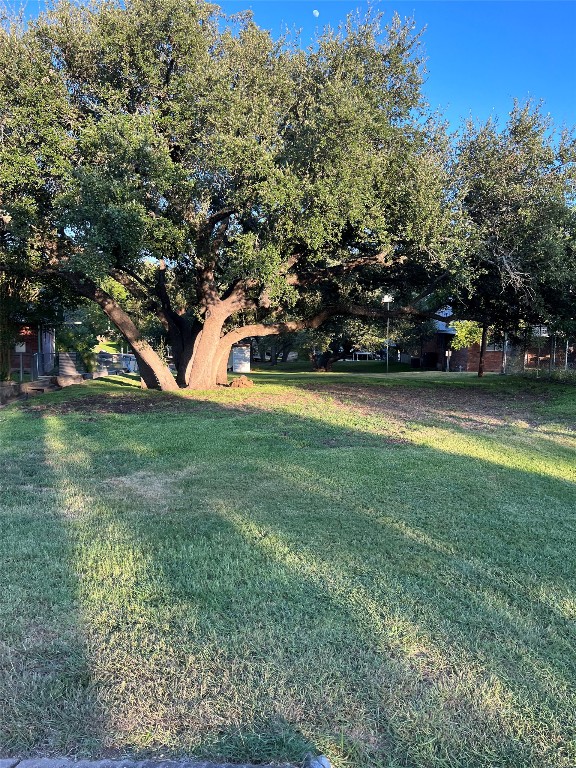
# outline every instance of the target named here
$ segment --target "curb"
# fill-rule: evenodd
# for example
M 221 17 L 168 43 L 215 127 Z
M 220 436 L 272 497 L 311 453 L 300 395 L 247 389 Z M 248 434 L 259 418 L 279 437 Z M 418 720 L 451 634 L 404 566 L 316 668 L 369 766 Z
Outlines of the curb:
M 219 763 L 191 760 L 145 760 L 117 759 L 89 760 L 65 758 L 42 758 L 22 759 L 15 758 L 11 759 L 0 759 L 0 768 L 297 768 L 288 764 L 274 764 L 261 765 L 230 763 Z

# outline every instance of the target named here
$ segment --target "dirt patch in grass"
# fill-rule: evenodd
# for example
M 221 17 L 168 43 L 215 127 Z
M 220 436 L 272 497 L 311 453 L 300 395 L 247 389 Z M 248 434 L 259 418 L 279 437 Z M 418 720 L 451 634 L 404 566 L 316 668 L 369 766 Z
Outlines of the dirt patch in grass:
M 176 394 L 155 392 L 97 393 L 82 392 L 66 399 L 45 401 L 39 398 L 20 404 L 21 409 L 33 417 L 73 414 L 81 414 L 84 421 L 91 422 L 103 415 L 124 414 L 128 415 L 197 413 L 202 416 L 227 418 L 231 411 L 245 412 L 281 410 L 297 404 L 319 406 L 327 397 L 335 407 L 371 417 L 380 417 L 400 427 L 407 422 L 415 422 L 447 425 L 469 431 L 491 432 L 512 425 L 536 430 L 551 420 L 539 414 L 539 406 L 545 404 L 550 397 L 544 392 L 493 390 L 483 387 L 417 386 L 389 385 L 383 386 L 337 383 L 312 382 L 287 392 L 267 392 L 260 390 L 231 390 L 224 389 L 203 393 L 183 391 Z M 567 422 L 565 426 L 572 431 L 576 425 Z
M 246 410 L 272 410 L 280 406 L 293 404 L 303 399 L 303 393 L 298 392 L 288 395 L 268 394 L 258 393 L 255 397 L 252 389 L 248 392 L 241 390 L 234 391 L 232 399 L 228 390 L 223 389 L 208 393 L 200 393 L 192 391 L 182 391 L 175 395 L 170 393 L 152 392 L 91 394 L 87 392 L 66 400 L 43 402 L 41 396 L 20 404 L 21 409 L 32 416 L 40 417 L 53 415 L 86 414 L 86 421 L 94 420 L 98 415 L 164 413 L 171 414 L 197 412 L 226 415 L 231 409 Z M 219 396 L 221 391 L 228 395 L 226 401 L 221 400 Z
M 173 396 L 166 393 L 142 393 L 140 394 L 108 394 L 79 397 L 60 402 L 31 402 L 22 404 L 22 409 L 31 415 L 39 417 L 53 415 L 78 414 L 86 414 L 88 421 L 100 415 L 123 414 L 144 414 L 154 412 L 182 413 L 197 410 L 208 410 L 210 404 L 197 399 L 193 399 L 183 396 Z
M 513 424 L 532 427 L 538 426 L 541 422 L 534 414 L 534 407 L 545 401 L 543 395 L 526 392 L 511 394 L 500 391 L 497 393 L 483 389 L 441 387 L 443 388 L 388 386 L 384 387 L 333 384 L 320 388 L 323 394 L 329 396 L 335 405 L 347 409 L 353 407 L 356 413 L 362 413 L 368 416 L 383 416 L 394 422 L 412 421 L 442 423 L 468 430 L 490 431 Z
M 108 491 L 113 493 L 134 494 L 144 500 L 153 504 L 156 512 L 160 510 L 166 511 L 170 506 L 175 496 L 181 496 L 182 492 L 177 488 L 178 481 L 201 475 L 205 468 L 202 463 L 189 465 L 181 470 L 161 473 L 155 472 L 138 471 L 124 476 L 107 478 Z

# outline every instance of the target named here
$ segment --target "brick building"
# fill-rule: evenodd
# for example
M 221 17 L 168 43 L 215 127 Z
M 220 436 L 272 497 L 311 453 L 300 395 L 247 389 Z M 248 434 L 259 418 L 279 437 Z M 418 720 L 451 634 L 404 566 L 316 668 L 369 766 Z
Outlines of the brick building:
M 488 344 L 485 352 L 484 365 L 485 372 L 517 372 L 528 369 L 552 370 L 576 367 L 576 341 L 563 338 L 554 335 L 549 336 L 546 326 L 539 326 L 532 329 L 532 337 L 528 345 L 512 345 L 510 341 Z M 479 366 L 480 352 L 480 344 L 474 344 L 461 350 L 451 350 L 451 344 L 455 331 L 444 323 L 438 323 L 439 329 L 435 337 L 425 345 L 423 352 L 423 366 L 430 369 L 445 370 L 448 361 L 450 371 L 477 371 Z
M 55 329 L 38 326 L 22 326 L 13 350 L 11 360 L 11 367 L 14 372 L 28 374 L 34 379 L 39 375 L 49 373 L 55 365 Z

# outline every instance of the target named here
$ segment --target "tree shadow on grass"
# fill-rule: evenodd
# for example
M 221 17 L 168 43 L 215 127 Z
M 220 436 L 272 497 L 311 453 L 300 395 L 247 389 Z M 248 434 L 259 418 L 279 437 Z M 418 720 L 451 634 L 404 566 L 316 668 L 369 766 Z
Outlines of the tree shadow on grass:
M 25 415 L 14 409 L 6 410 L 0 428 L 2 435 L 0 442 L 1 485 L 0 510 L 0 558 L 2 593 L 0 600 L 0 756 L 90 754 L 100 751 L 102 743 L 102 719 L 96 691 L 92 684 L 84 639 L 74 564 L 75 557 L 66 522 L 61 515 L 59 493 L 46 454 L 44 443 L 44 425 L 41 421 L 31 426 Z
M 62 455 L 58 485 L 66 490 L 82 614 L 89 633 L 90 671 L 107 714 L 107 745 L 140 753 L 191 751 L 237 759 L 299 758 L 312 743 L 342 766 L 560 766 L 572 722 L 566 688 L 573 679 L 573 663 L 565 658 L 567 622 L 561 610 L 538 599 L 538 587 L 563 590 L 573 584 L 562 552 L 569 552 L 570 524 L 559 515 L 574 497 L 571 485 L 515 469 L 499 469 L 499 481 L 525 490 L 518 504 L 528 503 L 534 518 L 528 523 L 519 508 L 503 514 L 490 499 L 494 464 L 467 459 L 468 482 L 451 494 L 449 481 L 462 473 L 462 458 L 354 429 L 334 427 L 311 418 L 214 405 L 185 415 L 180 401 L 174 416 L 165 410 L 158 420 L 128 415 L 86 423 L 71 413 L 52 424 L 70 455 Z M 554 563 L 546 562 L 537 525 L 550 514 L 559 526 Z M 467 517 L 460 494 L 484 493 L 482 519 Z M 538 506 L 536 493 L 548 496 L 549 513 Z
M 337 479 L 342 475 L 343 463 L 337 469 L 334 483 L 334 467 L 331 473 L 311 473 L 310 466 L 314 464 L 310 451 L 330 451 L 335 448 L 361 451 L 397 447 L 395 443 L 374 435 L 354 434 L 348 430 L 343 435 L 341 429 L 330 428 L 308 420 L 298 419 L 298 428 L 292 429 L 293 435 L 285 435 L 285 425 L 279 417 L 275 433 L 270 423 L 262 423 L 262 414 L 255 410 L 251 412 L 244 406 L 242 412 L 226 409 L 226 436 L 220 435 L 207 453 L 220 459 L 216 478 L 207 471 L 206 463 L 197 454 L 193 471 L 176 472 L 172 477 L 160 474 L 160 485 L 158 489 L 158 471 L 144 474 L 141 470 L 121 479 L 120 487 L 143 496 L 153 513 L 162 511 L 167 501 L 181 510 L 182 496 L 174 495 L 175 485 L 184 491 L 188 488 L 192 499 L 204 485 L 204 496 L 194 500 L 195 507 L 212 508 L 216 505 L 216 511 L 247 536 L 250 544 L 265 548 L 270 540 L 280 532 L 283 538 L 274 545 L 281 551 L 273 560 L 277 560 L 300 581 L 306 576 L 306 562 L 322 563 L 327 543 L 332 544 L 330 568 L 334 571 L 343 557 L 343 552 L 335 552 L 334 542 L 330 542 L 330 532 L 327 528 L 326 510 L 330 510 L 328 524 L 335 523 L 334 507 L 340 507 L 340 535 L 337 539 L 338 548 L 346 550 L 350 533 L 355 536 L 357 542 L 366 539 L 367 527 L 376 523 L 380 525 L 384 522 L 374 517 L 374 511 L 364 504 L 364 508 L 358 506 L 352 489 L 343 495 Z M 475 622 L 479 631 L 484 630 L 487 637 L 496 640 L 496 662 L 502 654 L 501 643 L 498 638 L 503 626 L 505 637 L 513 629 L 513 642 L 518 641 L 518 620 L 524 618 L 513 615 L 505 606 L 503 611 L 496 598 L 503 589 L 509 591 L 510 584 L 506 584 L 506 574 L 487 573 L 484 579 L 489 581 L 488 587 L 478 583 L 486 568 L 482 559 L 466 559 L 462 554 L 446 552 L 446 544 L 425 541 L 426 535 L 404 524 L 404 529 L 393 531 L 397 536 L 391 550 L 401 554 L 398 564 L 403 565 L 402 559 L 409 556 L 420 564 L 430 564 L 430 560 L 454 560 L 455 564 L 437 578 L 433 577 L 427 585 L 417 578 L 394 582 L 387 596 L 401 594 L 406 603 L 399 611 L 408 615 L 410 610 L 422 624 L 417 602 L 436 597 L 439 590 L 444 593 L 444 604 L 425 618 L 439 635 L 445 630 L 454 635 L 454 624 L 446 620 L 442 609 L 449 605 L 455 614 L 456 628 L 465 614 L 469 623 Z M 434 679 L 434 686 L 460 684 L 449 662 L 440 658 L 427 648 L 421 648 L 411 655 L 417 659 L 411 672 L 418 672 L 429 686 Z M 266 458 L 246 463 L 245 459 L 230 451 L 230 443 L 235 431 L 237 439 L 243 432 L 253 446 L 259 442 Z M 283 436 L 283 446 L 301 453 L 286 472 L 270 466 L 269 461 L 274 445 L 278 446 Z M 427 449 L 418 448 L 423 452 L 420 461 L 420 474 L 438 473 L 438 462 L 445 464 L 443 459 Z M 262 517 L 262 507 L 269 509 L 270 504 L 262 505 L 262 496 L 281 498 L 292 512 L 283 518 L 276 508 L 271 521 L 268 511 Z M 159 532 L 150 531 L 140 516 L 130 528 L 140 531 L 140 538 L 145 542 L 158 540 Z M 244 462 L 243 473 L 248 479 L 249 486 L 234 487 L 238 474 L 238 465 L 230 476 L 224 465 L 239 460 Z M 341 590 L 359 592 L 353 578 L 358 576 L 358 562 L 352 568 L 346 563 L 348 583 L 342 585 Z M 472 637 L 472 648 L 470 637 L 465 636 L 459 639 L 459 645 L 465 647 L 472 656 L 478 652 L 478 645 L 482 646 L 482 638 Z M 214 429 L 214 406 L 212 405 L 203 427 L 201 417 L 195 424 L 201 430 Z M 139 454 L 137 431 L 121 450 L 128 454 L 135 448 Z M 525 756 L 516 746 L 511 752 L 511 764 L 518 764 Z M 313 585 L 332 599 L 332 593 L 325 583 L 313 579 Z M 474 467 L 481 467 L 488 478 L 494 471 L 493 465 L 474 462 Z M 522 662 L 517 652 L 504 661 L 512 668 Z M 358 670 L 346 672 L 345 678 L 356 683 L 362 675 Z M 364 581 L 370 580 L 370 569 L 365 562 L 360 571 Z M 532 627 L 532 642 L 537 643 L 542 640 L 536 628 Z M 319 522 L 320 534 L 316 531 L 316 549 L 311 522 Z M 158 445 L 157 460 L 171 448 Z M 566 484 L 553 482 L 548 488 L 565 490 Z M 506 669 L 496 663 L 492 670 L 506 676 Z M 464 581 L 464 586 L 454 590 L 453 578 Z M 515 473 L 524 483 L 531 473 Z M 303 463 L 301 455 L 303 446 L 308 450 L 307 459 Z M 311 507 L 310 498 L 318 501 L 316 513 Z M 538 682 L 532 679 L 529 687 L 538 690 Z M 313 605 L 319 601 L 315 591 L 310 601 Z M 418 508 L 418 499 L 413 499 L 411 505 L 413 510 Z M 332 669 L 338 669 L 339 662 L 331 659 Z M 366 722 L 370 717 L 356 717 L 357 722 Z M 558 670 L 562 674 L 562 661 L 556 658 L 553 663 L 559 661 Z M 366 557 L 367 546 L 363 543 L 362 558 Z M 385 537 L 390 546 L 391 532 L 387 531 Z M 374 610 L 368 603 L 359 609 Z M 394 679 L 392 671 L 387 670 L 388 680 Z M 335 715 L 345 710 L 342 702 Z M 474 698 L 469 691 L 462 700 Z M 378 585 L 372 584 L 371 588 L 377 595 Z M 388 528 L 394 520 L 383 520 Z M 542 626 L 549 626 L 547 614 Z M 503 478 L 510 477 L 508 470 L 504 470 Z M 249 424 L 256 416 L 258 425 Z M 112 433 L 106 443 L 114 442 Z M 306 539 L 302 541 L 302 531 L 306 531 Z M 375 764 L 373 755 L 367 764 Z M 255 521 L 260 528 L 251 529 Z M 441 501 L 447 501 L 443 490 Z M 404 539 L 409 539 L 408 552 Z M 487 533 L 494 533 L 489 524 Z M 254 613 L 259 611 L 258 606 L 253 606 Z M 470 664 L 470 659 L 464 659 L 464 664 Z M 338 609 L 341 614 L 343 606 L 338 604 Z M 394 747 L 390 753 L 403 748 Z M 317 668 L 317 660 L 310 667 Z M 306 554 L 303 561 L 301 556 L 303 550 Z M 368 514 L 369 521 L 361 519 Z M 286 554 L 291 553 L 293 563 Z M 284 467 L 288 463 L 284 455 Z M 413 695 L 415 705 L 418 696 Z M 350 464 L 350 453 L 346 458 Z M 360 467 L 354 468 L 361 474 Z M 175 461 L 175 454 L 169 461 Z M 351 519 L 350 510 L 355 513 Z M 301 555 L 294 559 L 294 553 Z M 362 619 L 354 618 L 362 624 Z M 227 477 L 230 485 L 227 490 Z M 344 653 L 354 650 L 348 648 Z M 203 435 L 203 441 L 209 436 Z M 184 498 L 190 497 L 184 492 Z M 289 593 L 294 594 L 294 587 Z

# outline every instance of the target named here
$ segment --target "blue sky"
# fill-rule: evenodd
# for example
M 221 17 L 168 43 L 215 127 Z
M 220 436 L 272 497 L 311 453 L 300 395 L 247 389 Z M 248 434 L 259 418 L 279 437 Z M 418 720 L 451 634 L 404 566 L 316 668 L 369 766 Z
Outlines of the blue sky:
M 374 0 L 373 6 L 383 11 L 388 20 L 396 9 L 401 16 L 413 16 L 419 28 L 427 27 L 423 39 L 428 72 L 424 90 L 431 107 L 440 109 L 455 129 L 468 116 L 484 121 L 492 114 L 504 119 L 512 106 L 514 98 L 541 100 L 557 126 L 576 126 L 576 2 L 565 0 L 402 0 L 397 2 Z M 221 0 L 220 5 L 226 13 L 233 13 L 251 7 L 256 22 L 277 36 L 287 27 L 301 29 L 301 45 L 306 48 L 326 23 L 335 26 L 352 10 L 366 10 L 368 3 L 356 0 Z M 43 0 L 24 0 L 28 15 L 34 15 L 44 4 Z
M 418 28 L 426 27 L 423 39 L 428 71 L 425 93 L 430 105 L 441 110 L 454 128 L 469 116 L 484 121 L 492 114 L 505 118 L 512 106 L 514 98 L 542 100 L 557 125 L 576 126 L 576 2 L 565 1 L 483 0 L 404 0 L 400 2 L 374 2 L 373 6 L 381 10 L 389 20 L 396 9 L 401 16 L 414 16 Z M 285 27 L 302 29 L 301 42 L 305 47 L 313 40 L 315 32 L 327 24 L 335 26 L 355 9 L 366 10 L 368 3 L 351 0 L 247 0 L 224 0 L 219 3 L 224 10 L 231 13 L 250 7 L 258 24 L 278 35 Z

